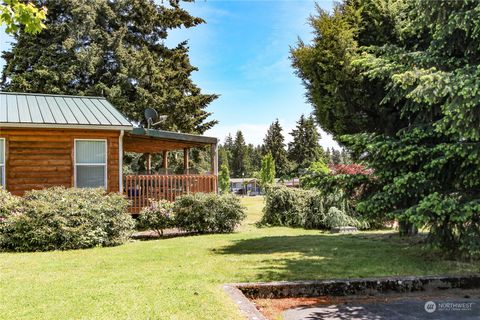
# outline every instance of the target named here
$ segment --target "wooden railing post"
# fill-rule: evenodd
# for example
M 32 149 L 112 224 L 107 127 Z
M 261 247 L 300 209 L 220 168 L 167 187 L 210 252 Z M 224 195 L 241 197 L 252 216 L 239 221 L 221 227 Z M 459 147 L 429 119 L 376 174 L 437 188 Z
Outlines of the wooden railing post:
M 175 199 L 183 194 L 200 192 L 207 193 L 216 192 L 217 184 L 217 177 L 214 175 L 127 175 L 124 179 L 124 193 L 126 197 L 130 202 L 130 206 L 129 211 L 133 214 L 138 214 L 142 208 L 148 206 L 150 199 L 157 200 L 165 199 L 169 201 L 175 201 Z

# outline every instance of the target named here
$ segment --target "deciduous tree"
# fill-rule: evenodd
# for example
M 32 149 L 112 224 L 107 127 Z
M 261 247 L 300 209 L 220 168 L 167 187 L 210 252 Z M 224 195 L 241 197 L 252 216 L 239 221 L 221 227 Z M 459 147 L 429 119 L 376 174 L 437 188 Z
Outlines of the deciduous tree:
M 46 7 L 37 8 L 32 2 L 26 3 L 16 0 L 4 0 L 2 5 L 0 3 L 0 26 L 5 24 L 6 28 L 5 30 L 7 34 L 14 34 L 20 30 L 20 26 L 23 26 L 24 33 L 36 34 L 42 31 L 45 27 L 44 20 L 46 19 L 47 9 Z
M 223 195 L 224 194 L 228 193 L 230 190 L 230 174 L 228 166 L 225 162 L 224 164 L 221 165 L 218 180 L 219 178 L 219 185 L 220 191 Z
M 276 172 L 275 166 L 275 162 L 271 153 L 269 151 L 262 159 L 261 169 L 260 173 L 261 185 L 265 187 L 274 183 L 275 179 L 275 170 Z

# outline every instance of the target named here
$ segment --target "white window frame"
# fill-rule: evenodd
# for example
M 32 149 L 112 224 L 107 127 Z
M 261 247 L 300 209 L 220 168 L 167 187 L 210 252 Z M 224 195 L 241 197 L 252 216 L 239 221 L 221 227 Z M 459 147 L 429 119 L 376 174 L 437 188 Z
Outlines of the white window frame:
M 74 139 L 74 160 L 73 158 L 74 164 L 74 186 L 76 189 L 77 185 L 77 166 L 99 166 L 103 165 L 105 166 L 104 185 L 104 189 L 108 191 L 108 178 L 107 180 L 108 174 L 108 143 L 107 139 Z M 105 142 L 105 162 L 104 164 L 96 163 L 85 163 L 77 164 L 76 158 L 77 150 L 77 144 L 76 146 L 77 141 L 91 141 L 89 142 L 100 141 Z
M 4 138 L 0 138 L 0 141 L 3 141 L 3 147 L 0 151 L 1 152 L 3 152 L 3 163 L 0 163 L 0 169 L 2 172 L 2 181 L 0 181 L 0 186 L 6 189 L 6 164 L 7 160 L 6 149 L 6 139 Z

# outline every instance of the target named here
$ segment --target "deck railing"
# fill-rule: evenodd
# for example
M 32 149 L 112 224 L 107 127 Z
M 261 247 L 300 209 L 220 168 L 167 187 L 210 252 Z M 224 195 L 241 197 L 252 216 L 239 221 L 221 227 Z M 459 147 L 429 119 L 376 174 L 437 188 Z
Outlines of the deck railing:
M 135 214 L 140 212 L 141 208 L 148 206 L 150 199 L 155 200 L 165 199 L 171 201 L 175 201 L 176 197 L 184 194 L 201 192 L 206 193 L 216 192 L 217 188 L 217 177 L 214 175 L 126 175 L 124 183 L 124 191 L 128 199 L 131 201 L 130 212 Z

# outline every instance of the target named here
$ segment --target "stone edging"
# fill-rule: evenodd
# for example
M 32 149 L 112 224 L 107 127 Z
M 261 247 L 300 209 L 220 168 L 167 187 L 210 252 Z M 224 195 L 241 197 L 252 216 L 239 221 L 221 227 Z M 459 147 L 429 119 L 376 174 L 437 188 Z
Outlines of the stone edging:
M 235 285 L 224 285 L 223 287 L 224 289 L 230 297 L 236 304 L 240 310 L 246 317 L 247 319 L 252 320 L 269 320 L 265 316 L 261 314 L 254 304 L 254 303 L 249 300 Z
M 276 282 L 248 283 L 240 283 L 224 285 L 224 289 L 235 302 L 243 313 L 251 320 L 267 320 L 249 299 L 258 298 L 279 298 L 302 297 L 335 296 L 365 295 L 388 294 L 418 292 L 427 292 L 440 291 L 452 289 L 480 289 L 480 274 L 473 274 L 462 276 L 427 276 L 389 277 L 354 279 L 342 279 L 311 281 Z

